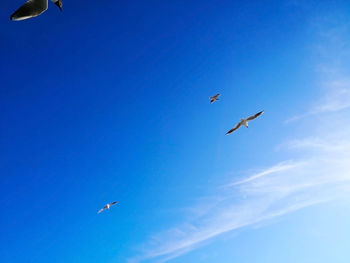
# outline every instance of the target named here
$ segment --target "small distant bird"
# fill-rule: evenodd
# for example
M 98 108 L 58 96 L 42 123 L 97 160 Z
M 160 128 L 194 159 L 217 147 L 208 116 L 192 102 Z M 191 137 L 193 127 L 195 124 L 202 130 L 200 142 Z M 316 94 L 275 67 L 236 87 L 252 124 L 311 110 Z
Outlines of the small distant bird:
M 210 102 L 211 104 L 218 100 L 219 100 L 219 98 L 220 94 L 216 94 L 216 95 L 209 98 L 210 100 Z
M 253 120 L 258 117 L 264 113 L 264 111 L 262 111 L 258 113 L 245 119 L 243 117 L 241 120 L 237 125 L 226 133 L 226 135 L 227 135 L 235 131 L 242 125 L 244 125 L 247 129 L 248 127 L 248 122 L 252 120 Z
M 119 202 L 115 201 L 106 205 L 101 209 L 97 212 L 98 214 L 107 209 L 110 209 L 110 207 L 118 203 Z
M 39 15 L 46 11 L 48 7 L 48 0 L 27 0 L 24 4 L 11 15 L 10 19 L 14 21 L 18 21 L 27 19 L 38 16 Z M 62 12 L 62 0 L 51 0 Z

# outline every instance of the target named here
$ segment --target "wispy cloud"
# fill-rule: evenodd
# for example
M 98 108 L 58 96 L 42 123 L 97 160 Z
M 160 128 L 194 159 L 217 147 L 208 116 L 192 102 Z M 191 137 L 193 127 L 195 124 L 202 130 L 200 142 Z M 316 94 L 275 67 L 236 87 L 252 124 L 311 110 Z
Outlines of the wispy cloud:
M 315 116 L 322 113 L 333 113 L 344 110 L 350 109 L 350 80 L 345 78 L 336 80 L 326 81 L 321 84 L 326 91 L 325 95 L 319 100 L 305 113 L 294 116 L 286 120 L 286 123 L 288 123 L 299 120 L 303 118 Z
M 290 162 L 286 162 L 280 163 L 265 170 L 259 172 L 251 176 L 241 180 L 242 181 L 239 181 L 227 184 L 226 187 L 230 187 L 235 186 L 242 184 L 244 184 L 258 179 L 264 176 L 268 176 L 268 175 L 286 171 L 297 167 L 302 165 L 304 163 L 302 162 L 297 163 L 293 162 L 289 161 Z
M 350 87 L 349 68 L 348 61 L 350 57 L 350 50 L 348 37 L 350 33 L 350 23 L 346 20 L 342 21 L 338 16 L 337 19 L 329 18 L 324 18 L 330 23 L 321 22 L 317 23 L 318 39 L 318 44 L 315 45 L 315 54 L 318 60 L 315 64 L 315 70 L 319 77 L 317 79 L 318 84 L 322 93 L 322 96 L 314 102 L 311 103 L 311 107 L 304 113 L 293 116 L 285 121 L 287 123 L 299 120 L 308 117 L 312 117 L 321 114 L 334 113 L 345 110 L 350 109 Z
M 139 262 L 149 259 L 156 259 L 160 262 L 164 262 L 188 252 L 202 245 L 209 240 L 225 233 L 295 211 L 302 208 L 343 197 L 349 193 L 350 189 L 350 147 L 346 149 L 348 154 L 344 154 L 344 149 L 336 153 L 332 159 L 325 155 L 313 156 L 298 163 L 278 164 L 267 168 L 259 173 L 237 183 L 232 184 L 226 193 L 222 194 L 222 200 L 200 217 L 190 222 L 185 223 L 153 236 L 146 251 L 142 256 L 134 258 L 132 262 Z
M 283 145 L 290 149 L 295 150 L 300 150 L 305 151 L 303 150 L 314 151 L 321 151 L 330 153 L 333 152 L 338 152 L 343 151 L 343 152 L 350 148 L 350 141 L 347 139 L 340 139 L 346 137 L 339 132 L 333 134 L 333 136 L 328 136 L 323 138 L 317 137 L 311 137 L 300 139 L 291 140 Z
M 295 153 L 295 160 L 288 160 L 270 166 L 252 174 L 241 180 L 226 184 L 217 194 L 214 201 L 203 212 L 200 205 L 193 205 L 192 210 L 202 210 L 199 215 L 164 232 L 153 235 L 144 246 L 144 250 L 140 255 L 129 260 L 130 263 L 135 263 L 150 260 L 158 262 L 165 262 L 180 256 L 196 248 L 205 244 L 219 235 L 281 216 L 303 208 L 341 198 L 346 198 L 350 193 L 350 124 L 348 124 L 349 114 L 345 109 L 350 109 L 350 81 L 333 72 L 339 72 L 338 67 L 329 72 L 329 78 L 323 84 L 321 88 L 324 92 L 324 96 L 305 114 L 294 117 L 293 121 L 312 115 L 320 118 L 335 112 L 331 122 L 319 124 L 316 120 L 312 123 L 313 131 L 301 137 L 285 142 L 282 148 Z M 331 134 L 327 131 L 332 129 L 335 122 L 342 123 L 342 130 Z M 332 68 L 330 64 L 327 68 Z M 345 66 L 342 71 L 346 70 Z

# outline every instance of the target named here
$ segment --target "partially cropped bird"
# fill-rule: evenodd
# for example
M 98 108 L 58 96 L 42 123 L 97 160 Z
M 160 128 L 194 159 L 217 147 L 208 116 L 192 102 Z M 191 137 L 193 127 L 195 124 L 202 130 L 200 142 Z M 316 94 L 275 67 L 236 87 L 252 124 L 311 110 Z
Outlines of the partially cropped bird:
M 244 125 L 247 129 L 248 127 L 248 122 L 255 119 L 256 118 L 260 116 L 265 112 L 263 111 L 261 111 L 256 114 L 245 119 L 243 117 L 241 120 L 237 125 L 226 133 L 226 135 L 227 135 L 235 131 L 242 125 Z
M 119 202 L 115 201 L 114 202 L 107 204 L 101 209 L 96 213 L 101 213 L 103 211 L 107 209 L 110 209 L 110 207 L 118 203 Z
M 210 103 L 214 103 L 215 101 L 219 100 L 219 98 L 220 94 L 216 94 L 216 95 L 209 98 L 210 99 Z
M 48 0 L 27 0 L 24 4 L 11 15 L 10 19 L 14 21 L 18 21 L 27 19 L 38 16 L 39 15 L 46 11 L 48 7 Z M 51 0 L 62 12 L 62 0 Z

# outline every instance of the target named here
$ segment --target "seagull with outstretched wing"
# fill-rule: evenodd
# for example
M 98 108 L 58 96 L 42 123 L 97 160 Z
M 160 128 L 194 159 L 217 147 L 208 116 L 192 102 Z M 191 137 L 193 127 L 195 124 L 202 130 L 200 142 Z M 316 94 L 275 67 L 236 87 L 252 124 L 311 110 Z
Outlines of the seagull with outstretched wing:
M 210 101 L 211 104 L 218 100 L 219 100 L 219 98 L 220 94 L 216 94 L 215 96 L 209 97 Z
M 46 11 L 48 7 L 48 0 L 27 0 L 24 4 L 11 15 L 10 19 L 14 21 L 18 21 L 27 19 L 38 16 L 39 15 Z M 58 8 L 62 11 L 62 0 L 51 0 Z
M 98 214 L 107 209 L 110 209 L 110 207 L 118 203 L 119 202 L 115 201 L 114 202 L 107 204 L 101 209 L 97 212 Z
M 238 124 L 226 133 L 226 135 L 228 135 L 232 133 L 242 126 L 243 125 L 248 128 L 248 122 L 255 119 L 260 116 L 265 112 L 263 111 L 261 111 L 256 114 L 245 119 L 243 117 L 241 120 Z

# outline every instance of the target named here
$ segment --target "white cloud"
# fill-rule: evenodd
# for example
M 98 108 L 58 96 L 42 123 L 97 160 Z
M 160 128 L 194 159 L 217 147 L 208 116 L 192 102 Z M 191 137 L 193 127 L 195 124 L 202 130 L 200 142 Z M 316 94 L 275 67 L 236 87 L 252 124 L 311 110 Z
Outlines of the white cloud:
M 142 256 L 135 258 L 133 262 L 139 262 L 149 259 L 155 259 L 159 262 L 165 262 L 182 255 L 204 244 L 210 240 L 222 234 L 280 216 L 308 206 L 346 197 L 350 190 L 350 143 L 344 143 L 348 139 L 344 132 L 341 137 L 336 136 L 331 140 L 322 137 L 301 139 L 292 141 L 286 144 L 289 149 L 303 150 L 304 154 L 298 161 L 288 161 L 271 166 L 240 181 L 225 186 L 225 193 L 218 193 L 219 198 L 198 217 L 189 222 L 183 223 L 162 233 L 153 236 Z M 344 128 L 350 132 L 350 125 Z M 313 148 L 322 149 L 317 151 Z
M 317 105 L 311 110 L 311 113 L 314 114 L 329 112 L 335 112 L 349 108 L 350 108 L 350 81 L 346 79 L 339 79 L 341 80 L 331 81 L 324 84 L 329 91 L 326 97 Z
M 238 185 L 247 183 L 258 179 L 264 176 L 268 176 L 268 175 L 282 172 L 295 168 L 304 164 L 301 162 L 297 163 L 289 161 L 290 162 L 286 162 L 280 163 L 265 170 L 259 172 L 255 174 L 240 181 L 234 182 L 227 185 L 225 186 L 228 187 L 236 186 Z
M 326 92 L 322 99 L 318 100 L 306 113 L 294 116 L 286 120 L 286 123 L 288 123 L 299 120 L 304 118 L 309 117 L 315 116 L 322 113 L 333 113 L 344 110 L 350 109 L 350 80 L 344 78 L 342 79 L 332 80 L 323 82 L 321 85 Z

